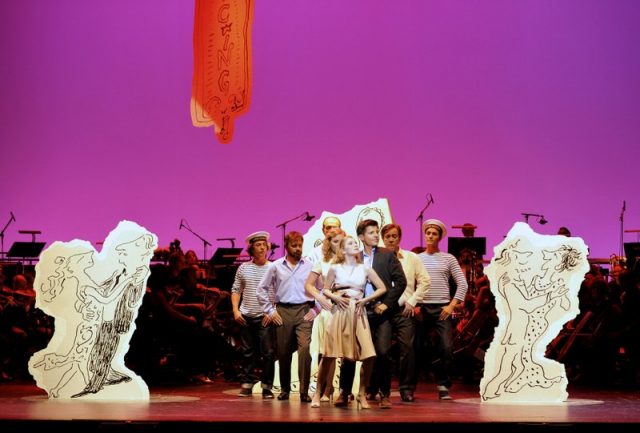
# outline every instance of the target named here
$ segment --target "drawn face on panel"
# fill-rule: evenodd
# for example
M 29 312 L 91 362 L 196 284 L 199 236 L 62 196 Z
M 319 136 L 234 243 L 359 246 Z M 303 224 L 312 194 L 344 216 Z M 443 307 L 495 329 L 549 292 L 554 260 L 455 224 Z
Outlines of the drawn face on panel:
M 143 235 L 135 240 L 121 244 L 116 247 L 116 251 L 119 263 L 123 264 L 127 269 L 132 270 L 142 265 L 146 257 L 152 255 L 152 241 L 151 237 L 147 235 Z
M 74 255 L 69 257 L 65 269 L 69 274 L 77 276 L 84 271 L 90 267 L 94 266 L 93 251 L 88 252 Z

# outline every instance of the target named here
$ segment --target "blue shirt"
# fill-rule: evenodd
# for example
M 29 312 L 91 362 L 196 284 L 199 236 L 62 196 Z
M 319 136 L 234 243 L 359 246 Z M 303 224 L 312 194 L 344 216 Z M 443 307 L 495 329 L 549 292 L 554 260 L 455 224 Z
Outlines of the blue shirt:
M 256 292 L 260 305 L 265 314 L 272 315 L 275 310 L 275 304 L 269 300 L 275 298 L 275 303 L 302 304 L 309 302 L 313 302 L 314 298 L 306 294 L 304 287 L 307 278 L 314 264 L 309 260 L 303 257 L 293 268 L 285 257 L 274 262 L 269 268 L 258 285 Z
M 363 249 L 362 255 L 363 253 L 363 261 L 366 266 L 370 268 L 372 268 L 374 258 L 376 250 L 376 248 L 374 247 L 370 256 L 366 254 L 366 253 Z M 374 293 L 375 289 L 371 282 L 370 282 L 368 278 L 366 282 L 364 296 L 366 297 Z

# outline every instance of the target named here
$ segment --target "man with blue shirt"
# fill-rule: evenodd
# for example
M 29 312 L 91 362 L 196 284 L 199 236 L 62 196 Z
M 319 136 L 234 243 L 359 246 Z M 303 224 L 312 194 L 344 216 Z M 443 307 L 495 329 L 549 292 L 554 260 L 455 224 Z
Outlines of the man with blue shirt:
M 297 350 L 298 354 L 298 372 L 300 383 L 300 401 L 307 403 L 311 401 L 308 391 L 310 382 L 311 364 L 310 346 L 313 320 L 318 312 L 314 299 L 306 294 L 304 287 L 305 282 L 312 268 L 312 262 L 302 256 L 303 236 L 298 232 L 292 231 L 285 236 L 285 245 L 286 253 L 285 257 L 274 261 L 272 265 L 267 271 L 257 288 L 257 296 L 262 309 L 276 327 L 277 356 L 279 363 L 280 381 L 282 390 L 277 400 L 288 400 L 291 389 L 291 364 L 293 352 Z M 275 304 L 269 300 L 275 299 Z

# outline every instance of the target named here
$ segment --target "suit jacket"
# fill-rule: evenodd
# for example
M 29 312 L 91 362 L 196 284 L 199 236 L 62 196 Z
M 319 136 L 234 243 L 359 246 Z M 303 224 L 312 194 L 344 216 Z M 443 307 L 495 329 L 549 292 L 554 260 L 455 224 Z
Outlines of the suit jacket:
M 400 262 L 397 258 L 394 252 L 382 247 L 376 247 L 374 255 L 372 267 L 384 283 L 386 287 L 387 291 L 384 295 L 376 300 L 385 304 L 388 308 L 385 314 L 393 314 L 398 308 L 398 301 L 405 289 L 407 284 L 405 275 Z

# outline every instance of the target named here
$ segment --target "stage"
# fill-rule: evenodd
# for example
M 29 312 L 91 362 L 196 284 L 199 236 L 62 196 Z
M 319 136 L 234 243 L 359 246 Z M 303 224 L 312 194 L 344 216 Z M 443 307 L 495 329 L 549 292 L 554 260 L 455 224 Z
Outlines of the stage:
M 640 396 L 637 391 L 570 389 L 570 398 L 567 403 L 556 405 L 510 405 L 480 404 L 477 386 L 457 385 L 452 389 L 453 401 L 438 401 L 434 384 L 421 384 L 414 403 L 403 403 L 395 391 L 392 395 L 393 409 L 382 410 L 374 406 L 371 410 L 358 410 L 354 402 L 347 408 L 335 408 L 329 403 L 323 403 L 319 409 L 311 408 L 309 404 L 300 402 L 297 394 L 291 394 L 291 401 L 263 400 L 259 394 L 248 398 L 237 397 L 238 388 L 236 384 L 221 381 L 206 385 L 152 387 L 150 403 L 135 403 L 49 400 L 33 383 L 12 383 L 0 385 L 0 426 L 6 431 L 21 428 L 56 427 L 76 431 L 117 429 L 135 431 L 175 431 L 187 429 L 191 431 L 209 431 L 216 428 L 262 428 L 284 430 L 303 428 L 306 432 L 358 423 L 395 424 L 413 425 L 426 423 L 478 428 L 505 431 L 542 430 L 552 428 L 586 428 L 588 424 L 600 424 L 609 431 L 635 430 L 640 419 Z

